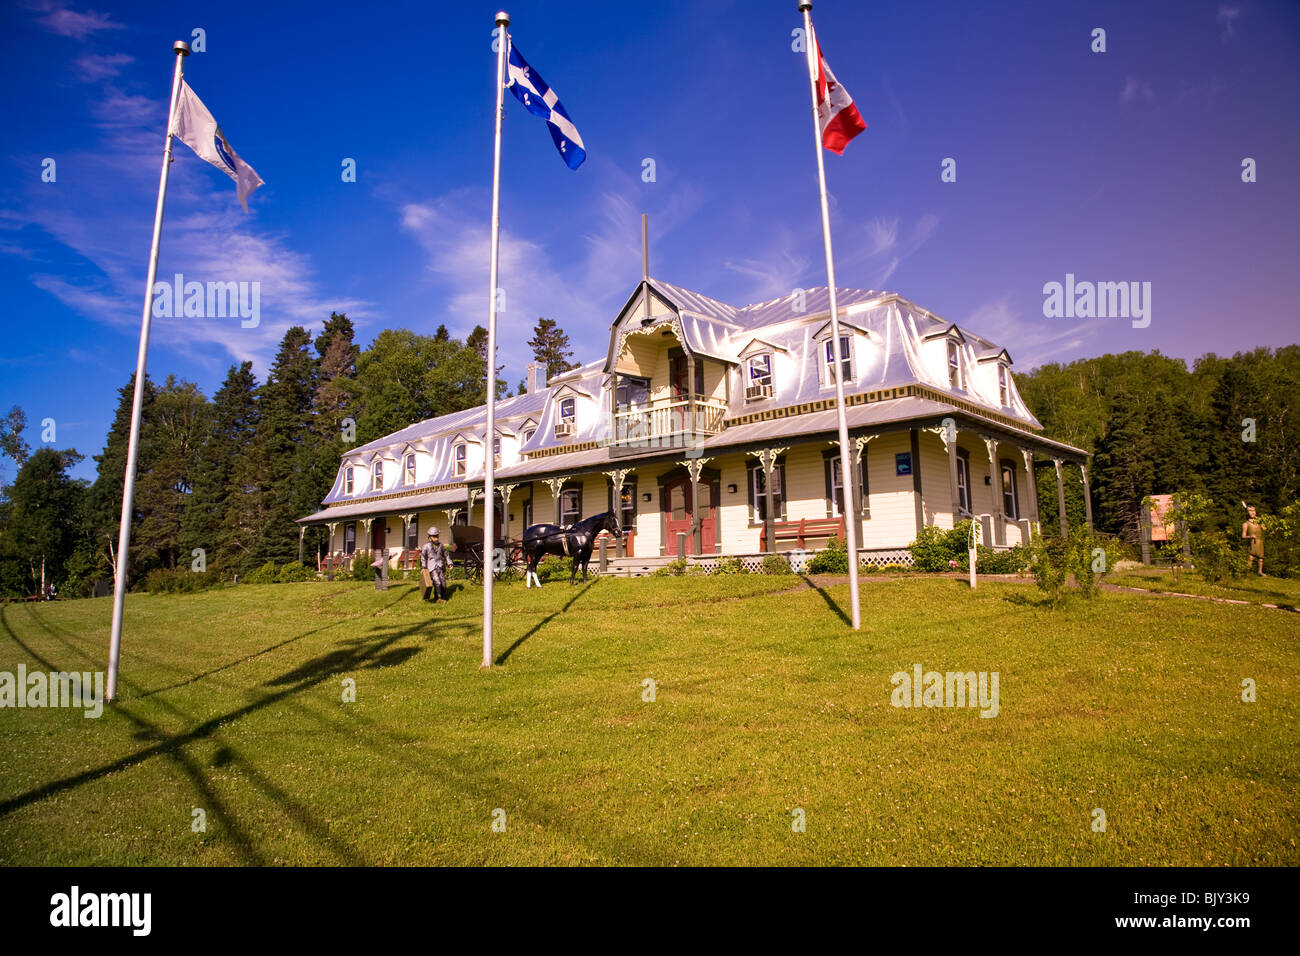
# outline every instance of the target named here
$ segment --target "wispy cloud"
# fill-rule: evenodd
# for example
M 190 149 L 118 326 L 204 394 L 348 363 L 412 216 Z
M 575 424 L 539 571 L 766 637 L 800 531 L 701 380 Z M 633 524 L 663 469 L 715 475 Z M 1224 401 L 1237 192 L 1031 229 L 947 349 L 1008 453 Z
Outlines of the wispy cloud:
M 114 29 L 122 29 L 123 25 L 112 20 L 109 14 L 88 10 L 83 12 L 72 9 L 68 6 L 55 0 L 32 0 L 26 6 L 37 13 L 36 22 L 44 28 L 58 35 L 83 40 L 100 31 Z
M 1129 75 L 1126 79 L 1125 84 L 1120 93 L 1119 99 L 1121 103 L 1154 102 L 1156 96 L 1154 90 L 1149 81 L 1141 77 Z
M 1236 36 L 1235 25 L 1240 18 L 1242 13 L 1241 7 L 1233 5 L 1223 4 L 1218 7 L 1216 19 L 1221 28 L 1220 38 L 1226 43 Z
M 118 75 L 122 68 L 134 61 L 134 57 L 126 54 L 85 54 L 74 61 L 73 66 L 81 81 L 91 83 L 113 78 Z
M 1007 348 L 1018 368 L 1025 370 L 1070 356 L 1105 327 L 1103 322 L 1076 322 L 1042 317 L 1041 311 L 1028 315 L 1022 314 L 1011 303 L 1009 294 L 978 306 L 961 324 L 983 337 Z

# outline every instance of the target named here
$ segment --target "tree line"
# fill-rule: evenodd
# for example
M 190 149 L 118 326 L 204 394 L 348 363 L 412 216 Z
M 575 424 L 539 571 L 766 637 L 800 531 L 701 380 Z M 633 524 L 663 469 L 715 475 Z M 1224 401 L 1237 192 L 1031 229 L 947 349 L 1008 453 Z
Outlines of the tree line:
M 195 549 L 202 549 L 205 566 L 224 575 L 243 574 L 270 561 L 284 563 L 298 559 L 297 518 L 315 511 L 332 486 L 342 453 L 420 421 L 482 405 L 486 396 L 486 330 L 478 326 L 461 342 L 440 325 L 431 337 L 403 329 L 384 329 L 364 351 L 356 344 L 354 326 L 345 314 L 333 313 L 315 338 L 302 325 L 287 329 L 264 382 L 258 381 L 250 361 L 233 365 L 210 400 L 193 384 L 168 375 L 161 385 L 145 378 L 128 581 L 135 585 L 155 568 L 191 568 Z M 0 597 L 32 596 L 52 582 L 64 597 L 89 595 L 96 581 L 113 581 L 135 380 L 134 374 L 118 391 L 117 409 L 91 482 L 73 479 L 69 471 L 85 457 L 74 449 L 39 448 L 33 454 L 24 440 L 26 413 L 16 406 L 0 422 L 0 455 L 18 467 L 13 481 L 0 488 Z M 568 337 L 552 319 L 540 319 L 529 346 L 551 376 L 572 367 Z M 308 528 L 303 546 L 309 556 L 326 546 L 323 528 Z M 498 376 L 497 395 L 511 394 Z

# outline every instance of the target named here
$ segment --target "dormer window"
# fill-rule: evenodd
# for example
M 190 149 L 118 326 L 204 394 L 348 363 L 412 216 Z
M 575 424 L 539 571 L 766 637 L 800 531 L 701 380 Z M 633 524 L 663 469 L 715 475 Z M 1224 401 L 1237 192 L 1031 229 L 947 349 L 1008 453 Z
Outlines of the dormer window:
M 352 495 L 354 492 L 354 470 L 353 466 L 347 466 L 344 470 L 344 475 L 343 490 L 345 495 Z
M 833 339 L 828 337 L 821 343 L 823 378 L 823 387 L 833 386 L 835 382 L 835 357 Z M 839 340 L 840 364 L 840 372 L 842 381 L 846 383 L 853 381 L 852 362 L 852 349 L 849 335 L 840 335 Z
M 747 361 L 747 378 L 745 390 L 745 400 L 759 400 L 771 397 L 773 391 L 772 356 L 769 352 L 750 357 Z
M 947 343 L 947 359 L 950 383 L 950 388 L 959 389 L 963 388 L 962 379 L 959 344 L 955 341 L 950 339 Z
M 467 446 L 463 441 L 455 445 L 453 449 L 454 467 L 454 474 L 458 477 L 463 477 L 466 473 L 466 464 Z
M 383 461 L 379 460 L 374 463 L 373 468 L 373 478 L 372 491 L 383 491 Z
M 500 466 L 501 450 L 501 440 L 499 436 L 496 436 L 493 441 L 494 466 Z
M 522 436 L 522 443 L 525 444 L 532 440 L 535 433 L 535 428 L 530 428 L 523 431 Z
M 561 400 L 560 405 L 560 417 L 561 421 L 571 425 L 575 423 L 576 417 L 576 403 L 575 398 L 569 397 Z
M 416 482 L 416 458 L 414 453 L 408 453 L 405 458 L 405 481 L 407 485 L 414 485 Z
M 998 363 L 998 379 L 1000 402 L 1003 407 L 1010 407 L 1010 402 L 1009 390 L 1010 384 L 1010 375 L 1008 367 L 1004 364 Z

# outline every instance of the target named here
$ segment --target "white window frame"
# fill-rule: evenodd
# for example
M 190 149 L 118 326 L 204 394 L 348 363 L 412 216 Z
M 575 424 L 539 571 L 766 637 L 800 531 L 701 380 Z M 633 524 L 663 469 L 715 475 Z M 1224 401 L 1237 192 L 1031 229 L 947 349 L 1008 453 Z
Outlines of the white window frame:
M 754 503 L 752 508 L 751 523 L 755 525 L 765 523 L 760 510 L 765 505 L 766 495 L 762 486 L 764 472 L 761 466 L 755 466 L 750 469 Z M 774 516 L 774 520 L 780 520 L 779 516 L 781 509 L 783 463 L 778 463 L 773 469 L 773 502 L 778 514 Z
M 404 480 L 407 485 L 414 485 L 416 482 L 416 457 L 414 452 L 405 455 L 404 474 Z
M 568 396 L 560 399 L 559 410 L 560 421 L 567 424 L 576 424 L 576 399 L 572 396 Z M 565 413 L 566 403 L 570 411 Z
M 854 371 L 854 351 L 851 333 L 841 333 L 839 337 L 840 341 L 841 378 L 846 385 L 855 381 Z M 818 346 L 819 363 L 821 370 L 822 388 L 834 387 L 833 359 L 828 354 L 828 348 L 834 336 L 827 336 L 819 341 Z
M 1009 369 L 1005 363 L 999 362 L 997 366 L 998 374 L 999 397 L 1002 407 L 1010 407 L 1010 374 Z
M 349 465 L 344 468 L 343 494 L 352 495 L 354 492 L 354 466 Z
M 950 387 L 957 390 L 964 390 L 964 376 L 961 364 L 960 344 L 955 339 L 950 337 L 946 341 L 946 362 Z
M 765 385 L 771 388 L 774 384 L 773 361 L 773 354 L 769 352 L 764 352 L 749 357 L 746 361 L 746 377 L 745 386 Z M 756 374 L 757 366 L 760 362 L 766 366 L 766 370 L 760 374 Z
M 563 489 L 560 494 L 560 522 L 562 526 L 568 526 L 582 519 L 582 492 L 581 488 L 574 487 Z M 575 504 L 573 509 L 568 508 L 567 503 L 571 496 Z M 567 520 L 567 516 L 571 514 L 576 515 L 572 520 Z
M 999 462 L 1002 487 L 1003 503 L 1003 509 L 1006 517 L 1011 520 L 1020 520 L 1020 507 L 1014 461 L 1004 460 Z M 1006 506 L 1009 495 L 1012 508 L 1008 511 Z
M 958 495 L 959 505 L 967 515 L 973 514 L 970 467 L 969 457 L 960 453 L 956 456 Z
M 534 427 L 523 431 L 521 444 L 525 444 L 531 440 L 535 434 L 536 430 Z
M 464 477 L 467 473 L 467 443 L 463 441 L 453 444 L 453 474 L 457 477 Z

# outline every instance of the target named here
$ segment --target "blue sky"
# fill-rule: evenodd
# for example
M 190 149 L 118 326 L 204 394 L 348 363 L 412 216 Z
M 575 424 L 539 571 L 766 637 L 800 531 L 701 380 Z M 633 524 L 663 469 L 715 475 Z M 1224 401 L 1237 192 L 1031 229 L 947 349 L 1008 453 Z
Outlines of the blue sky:
M 463 2 L 338 6 L 301 3 L 146 4 L 21 0 L 0 12 L 4 176 L 0 181 L 0 283 L 6 303 L 0 366 L 0 411 L 21 403 L 37 445 L 41 418 L 55 419 L 58 446 L 100 451 L 121 386 L 133 371 L 175 40 L 205 31 L 206 50 L 188 57 L 185 77 L 265 183 L 242 213 L 232 183 L 178 143 L 167 203 L 159 278 L 261 282 L 261 325 L 247 330 L 235 319 L 155 319 L 148 371 L 157 381 L 174 372 L 212 395 L 232 362 L 251 358 L 261 377 L 288 325 L 318 327 L 333 309 L 351 315 L 363 346 L 387 326 L 430 333 L 442 322 L 459 336 L 485 320 L 491 173 L 494 6 Z M 870 126 L 840 157 L 826 153 L 839 285 L 892 290 L 1009 348 L 1018 368 L 1110 351 L 1155 349 L 1184 358 L 1296 342 L 1295 276 L 1300 259 L 1300 5 L 1288 2 L 990 3 L 821 0 L 813 10 L 824 52 Z M 542 123 L 508 96 L 503 144 L 501 361 L 512 384 L 522 377 L 529 333 L 539 314 L 558 319 L 585 361 L 605 351 L 608 323 L 640 277 L 639 214 L 650 214 L 652 274 L 741 306 L 825 282 L 806 74 L 790 34 L 801 23 L 793 1 L 709 2 L 509 3 L 518 48 L 559 95 L 584 138 L 589 160 L 576 174 L 562 164 Z M 1152 324 L 1142 330 L 1121 319 L 1045 319 L 1043 285 L 1069 273 L 1082 280 L 1151 282 Z M 1258 182 L 1241 182 L 1242 158 L 1256 159 Z M 956 159 L 957 182 L 940 182 L 941 162 Z M 342 182 L 341 162 L 356 159 L 357 182 Z M 1095 27 L 1106 30 L 1106 53 L 1091 52 Z M 56 160 L 56 181 L 41 182 L 43 159 Z M 644 159 L 655 160 L 656 182 L 642 181 Z

